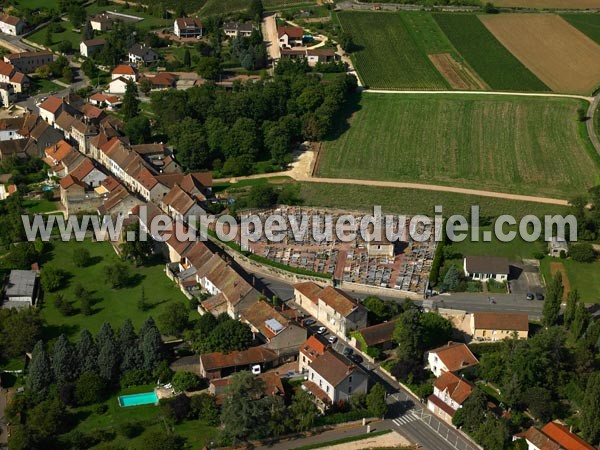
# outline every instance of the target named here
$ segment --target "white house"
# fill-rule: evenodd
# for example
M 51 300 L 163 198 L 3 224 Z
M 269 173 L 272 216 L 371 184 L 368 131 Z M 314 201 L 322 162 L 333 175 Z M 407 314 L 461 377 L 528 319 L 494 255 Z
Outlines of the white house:
M 135 43 L 129 50 L 128 53 L 128 58 L 130 63 L 135 64 L 151 64 L 158 61 L 160 59 L 159 54 L 150 47 L 149 47 L 144 44 Z
M 509 262 L 508 258 L 500 257 L 478 256 L 468 256 L 464 258 L 464 270 L 465 276 L 472 278 L 473 280 L 486 281 L 492 279 L 498 282 L 503 282 L 508 280 L 509 272 Z
M 64 106 L 63 100 L 59 97 L 51 95 L 39 105 L 39 109 L 40 117 L 50 124 L 50 125 L 54 125 L 58 117 L 63 110 Z
M 427 408 L 433 413 L 448 423 L 452 423 L 452 417 L 456 411 L 460 408 L 472 392 L 473 387 L 470 383 L 458 376 L 450 372 L 444 372 L 434 383 L 434 393 L 427 398 Z
M 295 283 L 294 290 L 295 302 L 310 314 L 328 327 L 333 332 L 341 336 L 345 336 L 347 332 L 366 327 L 367 325 L 367 309 L 355 300 L 340 290 L 329 286 L 323 289 L 311 282 Z
M 96 15 L 89 19 L 92 29 L 96 31 L 107 31 L 111 29 L 114 21 L 113 17 L 105 12 Z
M 432 371 L 435 376 L 438 377 L 447 372 L 456 372 L 479 364 L 477 359 L 465 344 L 450 342 L 441 347 L 429 351 L 427 355 L 428 368 Z
M 122 64 L 115 67 L 115 68 L 111 73 L 111 79 L 114 80 L 118 78 L 122 78 L 136 82 L 137 80 L 137 71 L 131 65 Z
M 328 407 L 341 401 L 348 401 L 352 395 L 359 393 L 367 393 L 368 387 L 368 377 L 365 372 L 346 358 L 333 351 L 329 350 L 308 365 L 308 370 L 307 381 L 303 382 L 302 389 L 312 396 L 318 408 L 323 412 Z
M 117 77 L 119 78 L 115 78 L 108 83 L 108 87 L 107 91 L 108 93 L 117 94 L 123 94 L 125 93 L 127 88 L 128 80 L 122 77 Z
M 106 42 L 105 39 L 99 38 L 93 38 L 95 39 L 85 40 L 80 43 L 80 54 L 85 57 L 91 57 L 96 52 L 102 50 Z
M 550 422 L 540 429 L 531 426 L 526 433 L 525 438 L 528 450 L 596 450 L 596 447 L 589 444 L 562 424 L 555 422 Z
M 87 185 L 93 188 L 100 186 L 106 179 L 107 175 L 98 169 L 90 159 L 86 157 L 77 167 L 69 172 L 72 176 L 78 179 Z
M 249 23 L 239 23 L 234 21 L 224 22 L 223 27 L 224 32 L 228 37 L 232 37 L 234 38 L 239 36 L 244 37 L 250 37 L 252 33 L 256 28 L 255 24 Z
M 8 118 L 0 120 L 0 142 L 5 141 L 23 139 L 26 137 L 19 134 L 19 130 L 23 130 L 23 118 Z
M 304 30 L 299 27 L 279 26 L 277 28 L 279 43 L 280 48 L 289 48 L 303 45 L 303 40 Z
M 15 36 L 22 34 L 25 23 L 21 18 L 13 16 L 6 14 L 0 14 L 0 32 L 10 35 Z
M 566 256 L 568 253 L 568 243 L 564 237 L 553 236 L 548 244 L 549 252 L 549 256 L 556 257 L 560 257 L 562 251 Z
M 9 275 L 6 285 L 4 297 L 4 302 L 3 307 L 28 307 L 34 305 L 37 297 L 38 286 L 37 285 L 37 272 L 32 270 L 12 270 Z
M 194 18 L 187 18 L 177 18 L 174 22 L 174 33 L 177 37 L 184 38 L 198 38 L 202 37 L 203 32 L 202 25 L 200 19 Z

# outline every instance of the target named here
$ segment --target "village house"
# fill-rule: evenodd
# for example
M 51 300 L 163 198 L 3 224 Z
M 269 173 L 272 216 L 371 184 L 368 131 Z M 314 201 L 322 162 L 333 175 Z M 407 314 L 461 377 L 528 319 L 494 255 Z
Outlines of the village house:
M 308 371 L 307 380 L 302 385 L 302 389 L 309 393 L 320 411 L 324 411 L 332 405 L 343 401 L 348 402 L 352 395 L 361 393 L 366 395 L 368 387 L 368 376 L 363 370 L 355 365 L 345 357 L 333 351 L 329 350 L 308 365 Z
M 351 338 L 351 342 L 361 351 L 366 352 L 367 349 L 363 348 L 363 344 L 370 348 L 377 348 L 381 350 L 387 350 L 392 348 L 396 345 L 393 339 L 393 334 L 397 320 L 390 321 L 362 328 L 357 330 L 355 334 L 361 336 L 358 339 L 354 337 Z
M 264 382 L 264 388 L 261 396 L 264 397 L 268 396 L 272 397 L 276 396 L 285 397 L 285 391 L 280 376 L 272 372 L 258 374 L 256 377 Z M 223 378 L 211 379 L 209 383 L 208 392 L 216 397 L 216 402 L 218 405 L 222 404 L 223 398 L 226 392 L 227 386 L 231 385 L 232 377 Z
M 301 46 L 303 43 L 304 30 L 300 27 L 278 26 L 277 28 L 279 43 L 280 48 L 289 48 L 299 46 Z
M 309 66 L 314 67 L 319 63 L 323 64 L 330 63 L 336 61 L 338 57 L 333 49 L 306 49 L 306 56 Z M 389 244 L 389 240 L 387 243 Z
M 64 133 L 65 140 L 71 140 L 71 132 L 73 123 L 76 121 L 76 118 L 67 111 L 62 111 L 58 116 L 53 126 Z
M 122 64 L 115 67 L 111 73 L 111 79 L 113 80 L 121 78 L 135 82 L 137 81 L 137 70 L 130 65 Z
M 63 140 L 62 140 L 55 144 L 46 148 L 44 161 L 49 167 L 49 176 L 55 176 L 61 178 L 65 176 L 69 173 L 69 168 L 74 168 L 82 162 L 85 156 L 73 148 L 70 144 Z
M 4 61 L 12 65 L 19 71 L 26 74 L 34 72 L 38 67 L 51 64 L 53 61 L 53 56 L 52 52 L 45 50 L 41 51 L 30 51 L 15 53 L 11 53 L 4 56 Z
M 250 37 L 253 31 L 257 29 L 255 25 L 251 23 L 239 23 L 235 21 L 229 21 L 223 23 L 223 30 L 226 36 L 231 38 L 242 37 Z
M 448 344 L 438 348 L 431 350 L 427 352 L 427 366 L 437 378 L 446 372 L 456 372 L 470 368 L 475 366 L 479 363 L 477 359 L 465 344 L 452 342 L 448 342 Z
M 202 37 L 203 32 L 202 25 L 200 19 L 194 18 L 188 18 L 184 17 L 175 19 L 174 24 L 174 33 L 177 37 L 182 38 L 198 38 Z
M 5 118 L 0 120 L 0 142 L 13 140 L 16 139 L 22 139 L 27 136 L 21 134 L 20 131 L 23 127 L 24 121 L 24 117 Z
M 109 31 L 112 27 L 114 20 L 108 13 L 104 12 L 94 16 L 89 19 L 91 26 L 94 31 Z
M 596 448 L 588 443 L 561 424 L 554 422 L 550 422 L 540 429 L 531 426 L 526 433 L 525 437 L 528 450 L 595 450 Z
M 367 323 L 367 309 L 342 291 L 331 286 L 321 289 L 315 284 L 311 282 L 302 282 L 294 285 L 294 294 L 296 303 L 318 320 L 325 324 L 332 332 L 341 336 L 345 336 L 347 332 L 366 327 Z
M 174 219 L 181 219 L 186 224 L 191 216 L 198 218 L 202 215 L 206 214 L 201 205 L 189 194 L 182 189 L 179 185 L 175 185 L 162 200 L 162 209 Z
M 106 196 L 103 204 L 98 207 L 97 211 L 100 216 L 125 217 L 137 206 L 141 204 L 141 201 L 131 195 L 126 188 L 119 184 L 119 185 Z M 102 190 L 95 188 L 101 192 Z
M 37 271 L 31 270 L 12 270 L 9 275 L 5 286 L 3 308 L 17 308 L 35 306 L 38 294 L 38 275 Z
M 61 202 L 65 210 L 67 217 L 75 213 L 95 211 L 103 203 L 104 199 L 93 191 L 88 185 L 72 174 L 68 174 L 59 181 L 60 188 Z
M 29 139 L 24 138 L 20 138 L 22 139 L 4 140 L 5 141 L 0 140 L 0 161 L 4 162 L 8 159 L 14 158 L 21 159 L 27 159 L 28 157 L 26 151 L 26 147 Z
M 33 157 L 44 157 L 46 148 L 57 143 L 65 138 L 60 131 L 56 129 L 47 122 L 43 120 L 36 114 L 31 116 L 31 119 L 35 118 L 36 120 L 35 125 L 29 133 L 29 139 L 25 149 L 28 156 Z
M 4 87 L 4 90 L 10 91 L 9 94 L 17 94 L 25 92 L 29 89 L 30 81 L 26 75 L 19 71 L 11 64 L 4 61 L 0 61 L 0 83 L 10 86 L 10 88 Z M 3 98 L 3 103 L 5 107 L 9 106 L 8 102 Z
M 302 343 L 306 341 L 307 335 L 306 329 L 289 320 L 273 307 L 265 301 L 258 301 L 243 311 L 240 316 L 240 320 L 248 324 L 252 331 L 255 339 L 263 343 L 264 347 L 274 351 L 281 360 L 295 360 L 299 352 L 299 348 Z
M 41 118 L 51 125 L 54 125 L 58 117 L 63 110 L 64 106 L 63 99 L 57 96 L 51 95 L 39 105 L 39 113 Z
M 200 355 L 199 360 L 199 375 L 210 380 L 217 378 L 223 378 L 240 371 L 245 370 L 253 370 L 260 373 L 275 366 L 278 357 L 274 352 L 263 347 L 250 347 L 249 349 L 241 351 L 233 351 L 227 354 L 219 352 L 208 353 Z
M 94 54 L 102 49 L 106 43 L 106 40 L 102 38 L 94 38 L 89 40 L 85 40 L 80 43 L 80 54 L 85 57 L 92 57 Z
M 94 165 L 94 164 L 90 158 L 84 157 L 83 161 L 77 165 L 74 169 L 69 172 L 74 177 L 80 180 L 88 186 L 93 188 L 101 186 L 104 181 L 107 177 L 107 175 Z
M 123 77 L 119 77 L 111 80 L 108 84 L 108 89 L 105 91 L 111 94 L 125 94 L 129 80 Z
M 128 54 L 128 59 L 131 64 L 151 64 L 157 62 L 160 58 L 159 54 L 150 47 L 144 44 L 136 43 L 129 49 Z
M 119 97 L 112 95 L 107 95 L 100 93 L 96 93 L 89 97 L 88 101 L 93 105 L 101 108 L 105 107 L 110 110 L 114 110 L 118 106 L 122 104 L 122 103 Z
M 427 398 L 427 407 L 430 411 L 443 420 L 451 424 L 453 415 L 463 404 L 472 392 L 474 388 L 469 382 L 451 372 L 444 372 L 440 377 L 435 380 L 434 385 L 434 393 Z
M 568 243 L 564 237 L 553 236 L 548 243 L 548 248 L 549 252 L 548 255 L 552 257 L 561 257 L 561 254 L 568 255 Z
M 470 324 L 472 337 L 474 341 L 481 342 L 493 342 L 507 339 L 515 336 L 519 339 L 527 339 L 529 330 L 528 313 L 507 313 L 485 312 L 476 312 L 472 314 Z
M 308 371 L 308 366 L 325 353 L 329 349 L 329 345 L 322 342 L 314 335 L 312 335 L 300 346 L 299 355 L 299 372 L 303 373 Z
M 13 16 L 6 14 L 0 14 L 0 32 L 10 35 L 15 36 L 21 35 L 25 26 L 25 21 L 18 17 Z
M 140 85 L 145 82 L 149 82 L 151 86 L 151 90 L 158 90 L 174 88 L 176 85 L 177 78 L 174 74 L 167 72 L 159 72 L 153 75 L 147 74 L 139 79 L 138 81 Z
M 464 258 L 464 270 L 465 276 L 480 281 L 487 281 L 491 279 L 500 282 L 507 281 L 510 271 L 508 258 L 502 257 L 478 256 L 468 256 Z

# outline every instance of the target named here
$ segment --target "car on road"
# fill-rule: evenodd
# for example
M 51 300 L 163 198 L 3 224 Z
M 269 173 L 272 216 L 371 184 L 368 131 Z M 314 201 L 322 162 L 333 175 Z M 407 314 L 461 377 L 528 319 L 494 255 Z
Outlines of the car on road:
M 320 334 L 325 334 L 327 330 L 326 327 L 322 326 L 318 328 L 317 333 Z
M 305 319 L 303 323 L 306 326 L 310 326 L 316 323 L 315 319 L 309 318 L 307 319 Z
M 527 293 L 526 298 L 529 301 L 534 300 L 534 294 L 532 293 Z
M 544 296 L 543 293 L 538 292 L 537 294 L 536 292 L 536 299 L 542 301 L 544 300 Z
M 358 364 L 362 363 L 363 362 L 363 358 L 358 354 L 354 353 L 355 354 L 350 355 L 350 359 L 354 362 Z
M 337 337 L 333 335 L 331 336 L 330 336 L 328 340 L 329 342 L 329 343 L 333 344 L 337 341 Z
M 353 353 L 353 349 L 349 347 L 345 347 L 343 351 L 343 355 L 347 357 L 350 357 Z

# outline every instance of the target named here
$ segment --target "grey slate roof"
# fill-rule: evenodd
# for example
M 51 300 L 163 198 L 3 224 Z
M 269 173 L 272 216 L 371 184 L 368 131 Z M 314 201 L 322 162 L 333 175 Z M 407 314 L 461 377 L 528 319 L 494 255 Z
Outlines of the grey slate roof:
M 16 297 L 33 297 L 35 290 L 36 277 L 37 275 L 35 271 L 29 270 L 11 270 L 6 287 L 5 294 L 7 298 Z

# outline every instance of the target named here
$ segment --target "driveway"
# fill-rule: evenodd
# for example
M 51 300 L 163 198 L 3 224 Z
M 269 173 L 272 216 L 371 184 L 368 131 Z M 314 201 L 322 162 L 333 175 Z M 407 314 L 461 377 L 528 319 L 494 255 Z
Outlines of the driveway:
M 519 294 L 524 296 L 528 293 L 543 293 L 543 287 L 541 282 L 538 261 L 510 262 L 510 268 L 509 281 L 511 293 L 515 294 Z

